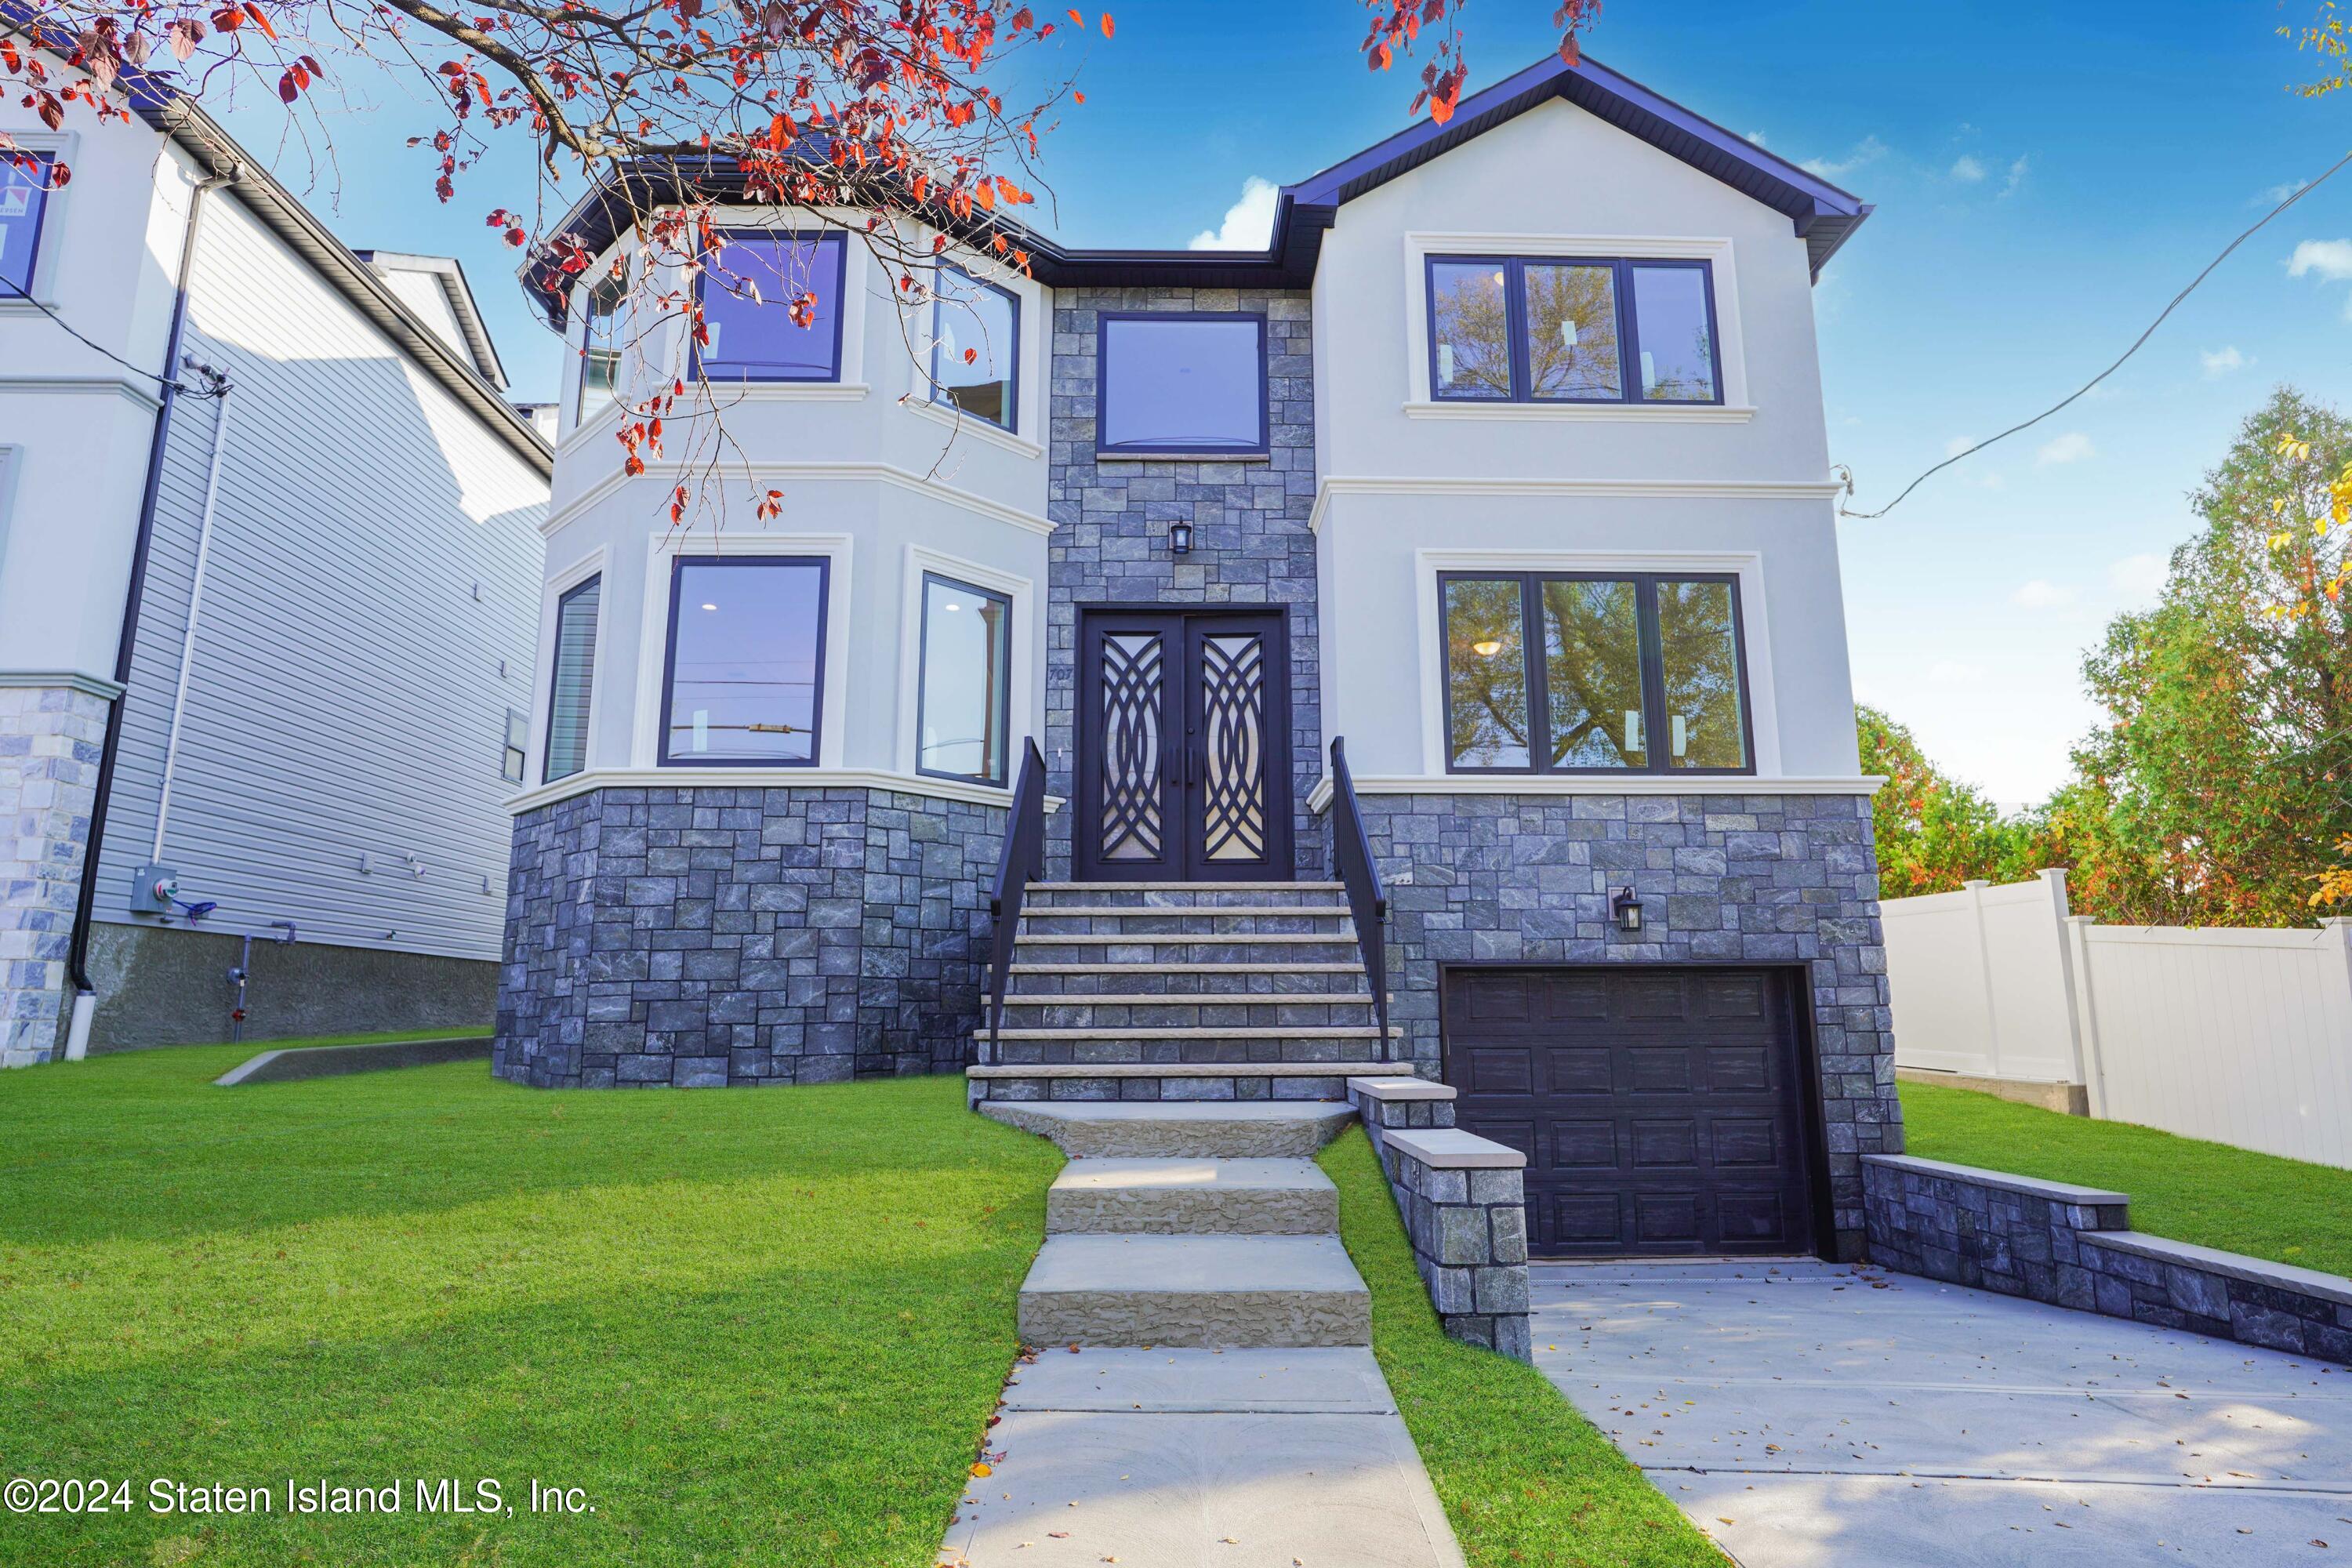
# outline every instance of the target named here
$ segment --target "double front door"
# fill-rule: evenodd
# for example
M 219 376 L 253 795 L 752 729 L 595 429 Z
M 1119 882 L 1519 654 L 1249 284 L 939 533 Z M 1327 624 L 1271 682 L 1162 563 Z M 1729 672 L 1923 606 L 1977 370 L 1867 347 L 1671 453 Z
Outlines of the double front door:
M 1194 880 L 1287 880 L 1292 875 L 1287 647 L 1283 612 L 1174 611 L 1156 607 L 1083 609 L 1078 621 L 1077 752 L 1074 779 L 1074 861 L 1080 879 Z

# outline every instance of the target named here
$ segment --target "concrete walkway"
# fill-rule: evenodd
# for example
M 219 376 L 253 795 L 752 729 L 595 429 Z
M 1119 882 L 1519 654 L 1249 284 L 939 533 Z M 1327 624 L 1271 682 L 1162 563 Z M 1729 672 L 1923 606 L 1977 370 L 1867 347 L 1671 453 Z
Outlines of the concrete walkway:
M 2209 1568 L 2352 1562 L 2352 1372 L 2326 1363 L 1883 1272 L 1811 1263 L 1536 1265 L 1531 1271 L 1536 1363 L 1692 1518 L 1748 1568 L 1838 1564 L 2030 1565 L 2180 1563 Z

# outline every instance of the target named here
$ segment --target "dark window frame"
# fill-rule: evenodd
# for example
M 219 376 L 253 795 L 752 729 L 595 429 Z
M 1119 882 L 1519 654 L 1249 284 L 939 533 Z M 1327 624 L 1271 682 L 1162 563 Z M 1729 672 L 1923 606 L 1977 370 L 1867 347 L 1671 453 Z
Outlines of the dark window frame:
M 1724 405 L 1726 399 L 1718 311 L 1711 258 L 1549 255 L 1482 256 L 1432 252 L 1423 258 L 1424 321 L 1429 395 L 1433 401 L 1496 405 L 1580 405 L 1665 408 Z M 1528 265 L 1612 268 L 1620 357 L 1620 395 L 1613 397 L 1535 395 L 1531 392 L 1524 271 Z M 1702 276 L 1709 341 L 1712 396 L 1706 399 L 1651 399 L 1641 395 L 1639 329 L 1631 280 L 1635 268 L 1695 269 Z M 1433 271 L 1440 264 L 1504 268 L 1511 390 L 1506 397 L 1444 391 L 1438 374 L 1438 300 Z
M 1446 773 L 1465 775 L 1555 775 L 1587 777 L 1670 776 L 1674 777 L 1755 776 L 1757 770 L 1753 709 L 1740 578 L 1738 574 L 1665 571 L 1525 571 L 1462 569 L 1441 572 L 1437 577 L 1438 635 L 1443 688 L 1441 696 Z M 1635 587 L 1644 747 L 1650 761 L 1639 767 L 1577 767 L 1552 764 L 1546 631 L 1542 617 L 1541 587 L 1545 582 L 1632 583 Z M 1454 757 L 1452 644 L 1447 585 L 1454 582 L 1517 582 L 1521 591 L 1521 649 L 1526 667 L 1529 764 L 1517 766 L 1473 766 L 1457 763 Z M 1728 586 L 1745 765 L 1734 769 L 1671 766 L 1671 717 L 1667 710 L 1656 586 L 1662 583 L 1709 583 Z
M 58 191 L 45 183 L 54 175 L 58 153 L 51 149 L 21 149 L 22 153 L 44 169 L 33 189 L 39 206 L 33 221 L 28 259 L 26 264 L 24 287 L 21 292 L 0 285 L 0 299 L 34 300 L 39 277 L 43 241 L 53 199 Z M 11 163 L 7 166 L 15 173 L 31 177 L 26 171 Z
M 841 384 L 844 380 L 843 353 L 846 310 L 848 258 L 845 232 L 837 228 L 823 227 L 812 230 L 759 229 L 722 229 L 719 236 L 726 244 L 769 242 L 796 244 L 814 241 L 821 252 L 829 250 L 833 258 L 832 336 L 828 373 L 822 374 L 756 374 L 748 369 L 738 371 L 722 367 L 714 372 L 705 366 L 702 346 L 689 336 L 690 363 L 695 375 L 709 383 L 754 384 Z M 700 309 L 710 277 L 707 268 L 695 275 L 695 302 Z M 763 300 L 756 309 L 766 310 L 780 305 L 780 300 Z M 791 324 L 788 312 L 785 317 L 787 331 L 807 331 Z
M 620 345 L 608 338 L 609 347 L 599 347 L 596 295 L 610 281 L 619 281 L 623 289 L 618 305 L 626 307 L 630 284 L 626 279 L 614 279 L 605 273 L 588 286 L 581 309 L 582 332 L 577 351 L 578 374 L 572 390 L 572 426 L 576 429 L 594 414 L 602 414 L 604 405 L 592 411 L 587 405 L 590 369 L 601 355 L 610 361 L 611 382 L 606 390 L 605 404 L 620 404 Z M 614 313 L 602 319 L 610 325 L 622 320 L 618 308 Z
M 991 421 L 955 404 L 939 379 L 940 344 L 939 317 L 949 302 L 944 296 L 935 296 L 934 304 L 930 375 L 931 401 L 950 410 L 955 416 L 970 417 L 1011 434 L 1018 434 L 1023 302 L 1017 292 L 949 262 L 940 263 L 941 271 L 950 271 L 972 284 L 1004 297 L 1012 312 L 1006 374 L 1005 420 Z
M 1268 315 L 1262 311 L 1100 310 L 1097 312 L 1097 408 L 1095 453 L 1098 459 L 1181 458 L 1205 461 L 1241 460 L 1271 457 Z M 1109 342 L 1114 322 L 1136 321 L 1181 322 L 1252 322 L 1257 328 L 1257 438 L 1250 447 L 1218 447 L 1190 444 L 1105 443 L 1111 391 Z
M 822 765 L 830 605 L 830 555 L 742 554 L 673 556 L 669 584 L 656 765 L 668 767 L 813 768 Z M 736 567 L 815 566 L 818 572 L 818 609 L 814 647 L 809 756 L 803 759 L 732 756 L 673 756 L 670 752 L 677 638 L 684 568 L 704 565 Z
M 921 573 L 917 598 L 919 642 L 916 675 L 915 771 L 919 775 L 999 788 L 1006 788 L 1011 748 L 1011 707 L 1014 597 L 1008 592 L 986 588 L 938 571 L 926 569 Z M 1005 656 L 1001 687 L 992 699 L 998 710 L 997 721 L 1002 739 L 995 773 L 986 776 L 923 767 L 923 715 L 926 703 L 929 644 L 929 592 L 933 583 L 1003 605 L 1005 619 Z
M 559 594 L 555 606 L 551 650 L 551 679 L 548 701 L 548 715 L 542 751 L 542 784 L 551 784 L 587 770 L 584 743 L 582 766 L 557 775 L 551 770 L 556 704 L 558 700 L 557 673 L 562 653 L 566 608 L 583 593 L 593 588 L 598 590 L 598 628 L 590 648 L 588 709 L 581 720 L 584 740 L 593 719 L 603 626 L 603 609 L 601 602 L 601 569 L 584 576 Z
M 529 734 L 529 716 L 524 710 L 509 707 L 505 710 L 505 737 L 501 751 L 500 776 L 503 781 L 521 784 L 527 778 Z M 517 734 L 518 727 L 520 731 L 520 740 Z

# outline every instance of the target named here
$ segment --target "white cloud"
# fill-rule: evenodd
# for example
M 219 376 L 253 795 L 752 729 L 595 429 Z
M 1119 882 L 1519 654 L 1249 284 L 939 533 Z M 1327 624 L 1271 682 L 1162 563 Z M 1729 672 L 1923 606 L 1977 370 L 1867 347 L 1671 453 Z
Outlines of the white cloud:
M 1956 685 L 1976 684 L 1983 679 L 1985 672 L 1980 667 L 1955 660 L 1937 660 L 1927 672 L 1930 680 L 1938 684 Z
M 2276 206 L 2306 187 L 2308 181 L 2297 181 L 2269 186 L 2256 197 L 2252 205 Z
M 2070 432 L 2062 435 L 2044 444 L 2037 450 L 2036 466 L 2049 466 L 2071 463 L 2095 456 L 2095 451 L 2090 437 L 2080 432 Z
M 2116 593 L 2128 603 L 2143 604 L 2155 598 L 2160 592 L 2168 577 L 2168 563 L 2164 556 L 2155 553 L 2137 553 L 2116 560 L 2108 569 L 2109 581 Z
M 1945 447 L 1945 451 L 1947 458 L 1957 458 L 1972 447 L 1977 444 L 1974 438 L 1967 436 L 1957 436 L 1948 440 Z
M 1190 248 L 1197 250 L 1263 250 L 1270 241 L 1279 187 L 1264 178 L 1253 175 L 1245 180 L 1241 198 L 1226 210 L 1221 228 L 1198 232 L 1191 240 Z
M 1769 145 L 1766 133 L 1761 131 L 1754 131 L 1745 133 L 1745 139 L 1750 142 L 1760 147 Z
M 2030 155 L 2021 155 L 2010 165 L 2005 182 L 1998 195 L 2004 198 L 2013 195 L 2018 191 L 2026 176 L 2029 169 Z
M 2066 607 L 2074 603 L 2077 595 L 2073 588 L 2054 584 L 2045 579 L 2034 578 L 2021 584 L 2011 595 L 2012 604 L 2030 609 L 2052 609 Z
M 2200 352 L 2199 358 L 2205 375 L 2210 378 L 2222 376 L 2242 368 L 2252 362 L 2233 344 L 2216 351 Z
M 1965 183 L 1979 183 L 1985 179 L 1987 172 L 1983 164 L 1973 155 L 1963 154 L 1953 164 L 1950 171 L 1950 177 Z
M 2298 278 L 2315 273 L 2325 281 L 2338 281 L 2352 278 L 2352 239 L 2305 240 L 2297 245 L 2288 263 L 2289 276 Z
M 1837 179 L 1884 156 L 1888 149 L 1875 135 L 1867 135 L 1843 158 L 1834 160 L 1819 158 L 1803 161 L 1800 166 L 1825 179 Z

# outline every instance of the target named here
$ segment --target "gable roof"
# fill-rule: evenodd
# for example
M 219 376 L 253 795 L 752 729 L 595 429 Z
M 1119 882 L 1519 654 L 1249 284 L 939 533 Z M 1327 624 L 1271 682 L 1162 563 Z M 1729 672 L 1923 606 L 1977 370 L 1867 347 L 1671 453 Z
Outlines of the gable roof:
M 397 274 L 417 275 L 426 279 L 436 289 L 455 321 L 465 351 L 469 354 L 478 373 L 495 387 L 504 391 L 509 383 L 460 262 L 454 258 L 421 255 L 377 249 L 356 249 L 352 253 L 400 290 Z
M 1869 204 L 1585 56 L 1572 66 L 1554 55 L 1462 100 L 1447 125 L 1423 121 L 1279 192 L 1270 241 L 1264 251 L 1074 248 L 1000 216 L 991 227 L 1030 253 L 1033 275 L 1056 288 L 1167 286 L 1299 289 L 1310 287 L 1324 237 L 1343 205 L 1556 98 L 1568 101 L 1789 217 L 1815 275 L 1872 211 Z M 603 252 L 628 223 L 628 202 L 614 199 L 626 185 L 639 200 L 683 199 L 687 193 L 720 202 L 741 195 L 744 182 L 730 161 L 716 155 L 691 170 L 676 163 L 604 177 L 556 226 L 581 238 L 592 255 Z M 568 279 L 536 258 L 519 269 L 522 282 L 559 327 L 568 311 Z

